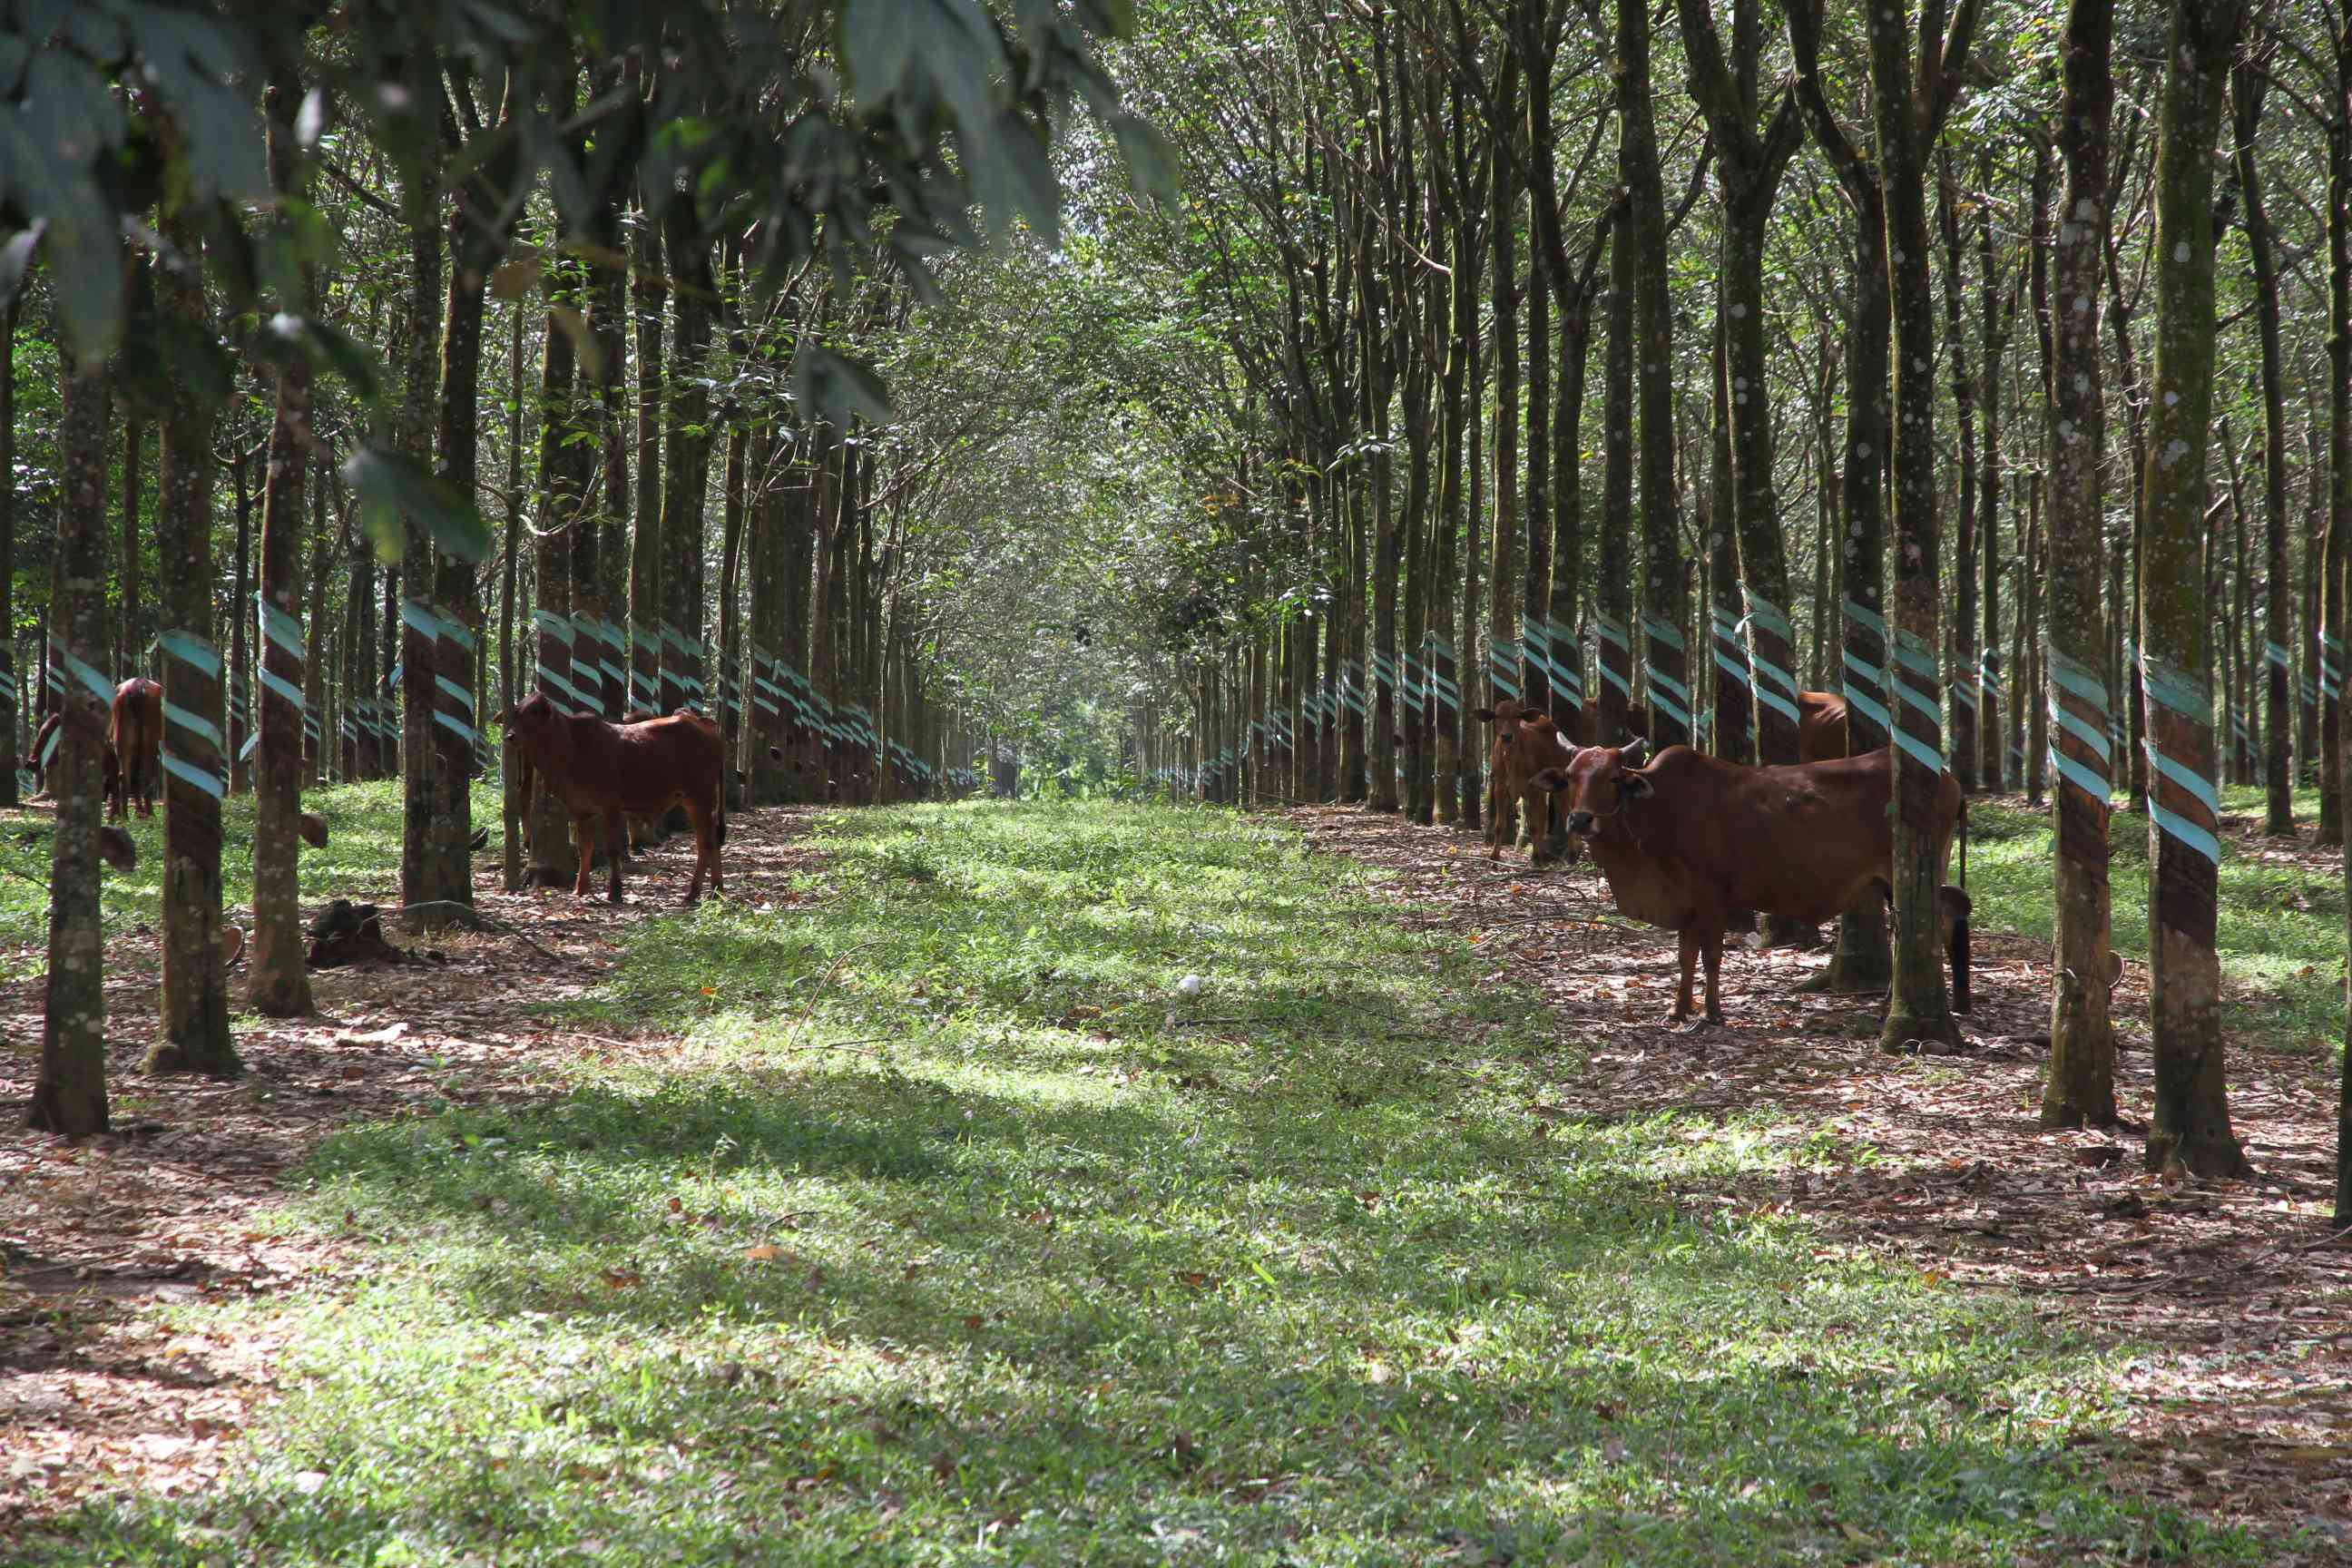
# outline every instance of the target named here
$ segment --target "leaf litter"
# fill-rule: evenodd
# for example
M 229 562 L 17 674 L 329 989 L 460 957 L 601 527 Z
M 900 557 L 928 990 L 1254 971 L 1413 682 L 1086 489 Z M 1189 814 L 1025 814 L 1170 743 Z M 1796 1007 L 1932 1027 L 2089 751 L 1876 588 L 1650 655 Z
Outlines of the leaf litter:
M 1675 1196 L 1685 1211 L 1801 1219 L 1822 1235 L 1824 1259 L 1857 1253 L 1906 1260 L 1938 1288 L 2014 1293 L 2037 1311 L 2123 1353 L 2123 1418 L 2095 1457 L 2117 1488 L 2210 1518 L 2284 1536 L 2306 1531 L 2352 1557 L 2352 1238 L 2331 1226 L 2338 1071 L 2336 1058 L 2257 1038 L 2228 1040 L 2231 1113 L 2257 1173 L 2252 1181 L 2162 1180 L 2142 1170 L 2152 1088 L 2147 970 L 2130 963 L 2116 993 L 2118 1128 L 2047 1131 L 2036 1115 L 2047 1051 L 2053 963 L 2048 942 L 1977 930 L 1973 1011 L 1960 1021 L 1965 1050 L 1951 1058 L 1888 1056 L 1877 1045 L 1881 997 L 1799 994 L 1829 952 L 1725 947 L 1721 977 L 1725 1026 L 1689 1031 L 1666 1020 L 1677 981 L 1674 935 L 1620 917 L 1594 866 L 1531 871 L 1523 855 L 1490 864 L 1482 840 L 1346 807 L 1296 807 L 1274 814 L 1302 831 L 1311 852 L 1343 854 L 1385 874 L 1376 891 L 1423 927 L 1453 930 L 1500 965 L 1488 977 L 1544 1006 L 1563 1042 L 1589 1054 L 1557 1058 L 1543 1099 L 1528 1106 L 1538 1137 L 1552 1124 L 1675 1115 L 1695 1122 L 1768 1116 L 1771 1135 L 1818 1153 L 1774 1175 L 1680 1181 Z M 2240 847 L 2341 876 L 2339 851 L 2282 850 L 2237 821 Z

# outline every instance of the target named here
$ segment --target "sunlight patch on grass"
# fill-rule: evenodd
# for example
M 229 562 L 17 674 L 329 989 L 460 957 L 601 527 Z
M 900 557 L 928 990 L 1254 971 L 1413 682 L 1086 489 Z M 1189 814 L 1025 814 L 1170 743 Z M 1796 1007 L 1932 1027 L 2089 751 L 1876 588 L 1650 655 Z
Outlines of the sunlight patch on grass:
M 1834 1255 L 1797 1218 L 1723 1209 L 1706 1195 L 1742 1174 L 1868 1157 L 1834 1136 L 1793 1138 L 1769 1115 L 1539 1123 L 1533 1106 L 1579 1053 L 1455 940 L 1397 922 L 1360 867 L 1304 854 L 1283 830 L 1220 814 L 1129 806 L 968 805 L 825 815 L 826 898 L 782 908 L 717 903 L 635 926 L 619 972 L 568 1016 L 686 1036 L 683 1051 L 572 1061 L 558 1096 L 354 1127 L 329 1140 L 300 1176 L 298 1223 L 369 1238 L 369 1270 L 352 1289 L 179 1315 L 294 1328 L 293 1390 L 221 1493 L 92 1510 L 73 1545 L 119 1563 L 752 1562 L 1404 1563 L 1461 1562 L 2118 1561 L 2175 1541 L 2206 1563 L 2260 1561 L 2263 1545 L 2115 1500 L 2074 1453 L 2112 1421 L 2112 1366 L 2010 1301 L 1939 1288 L 1909 1268 Z

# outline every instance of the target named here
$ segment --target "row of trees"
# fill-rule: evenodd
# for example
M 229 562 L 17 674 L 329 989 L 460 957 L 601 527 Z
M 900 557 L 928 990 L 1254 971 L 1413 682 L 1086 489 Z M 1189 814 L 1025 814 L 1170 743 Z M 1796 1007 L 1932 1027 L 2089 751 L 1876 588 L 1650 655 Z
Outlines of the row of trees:
M 1192 192 L 1179 232 L 1138 226 L 1134 245 L 1190 283 L 1190 316 L 1228 352 L 1239 385 L 1188 473 L 1216 521 L 1168 629 L 1172 668 L 1139 751 L 1210 798 L 1347 798 L 1427 821 L 1475 822 L 1481 738 L 1469 709 L 1516 697 L 1589 741 L 1693 742 L 1742 761 L 1794 762 L 1799 685 L 1848 697 L 1857 751 L 1890 745 L 1899 807 L 1894 942 L 1850 916 L 1834 973 L 1891 984 L 1887 1044 L 1954 1034 L 1932 937 L 1937 868 L 1924 825 L 1939 769 L 1969 785 L 2055 793 L 2059 946 L 2046 1123 L 2115 1121 L 2106 870 L 2112 799 L 2151 811 L 2157 1089 L 2149 1161 L 2214 1174 L 2246 1169 L 2228 1113 L 2214 947 L 2219 780 L 2262 783 L 2270 832 L 2294 832 L 2293 779 L 2318 778 L 2323 840 L 2343 840 L 2339 696 L 2346 539 L 2352 536 L 2352 357 L 2345 349 L 2352 68 L 2344 8 L 2178 0 L 2164 8 L 1985 0 L 1847 8 L 1821 0 L 1678 0 L 1662 30 L 1642 6 L 1590 0 L 1416 0 L 1383 8 L 1171 5 L 1155 24 L 1187 45 L 1131 59 L 1135 94 L 1171 133 Z
M 490 756 L 492 708 L 532 689 L 577 711 L 697 705 L 725 715 L 754 799 L 969 785 L 976 731 L 926 683 L 923 626 L 902 589 L 906 520 L 957 453 L 892 437 L 884 384 L 853 352 L 940 291 L 931 263 L 1022 223 L 1050 236 L 1063 195 L 1046 149 L 1083 103 L 1093 135 L 1151 179 L 1160 143 L 1125 110 L 1093 50 L 1129 22 L 1098 4 L 1000 16 L 954 3 L 909 21 L 878 0 L 766 16 L 721 4 L 500 11 L 429 3 L 245 11 L 200 3 L 0 18 L 16 126 L 0 184 L 12 354 L 0 422 L 15 449 L 17 360 L 55 367 L 30 495 L 54 513 L 47 558 L 0 513 L 6 584 L 46 574 L 35 703 L 60 718 L 47 772 L 56 801 L 48 995 L 33 1125 L 78 1135 L 106 1125 L 98 852 L 100 755 L 114 680 L 153 659 L 165 702 L 163 1012 L 151 1068 L 235 1072 L 221 941 L 221 800 L 244 768 L 257 795 L 249 1004 L 275 1016 L 309 1010 L 293 859 L 301 788 L 325 769 L 402 775 L 401 902 L 415 920 L 459 919 L 472 900 L 470 784 Z M 542 883 L 562 859 L 561 820 L 530 836 Z

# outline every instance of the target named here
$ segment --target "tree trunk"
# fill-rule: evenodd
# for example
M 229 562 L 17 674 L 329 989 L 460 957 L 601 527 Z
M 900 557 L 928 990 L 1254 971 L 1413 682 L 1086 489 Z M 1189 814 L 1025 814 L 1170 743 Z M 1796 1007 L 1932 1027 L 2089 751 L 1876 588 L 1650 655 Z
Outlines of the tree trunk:
M 1883 477 L 1891 438 L 1889 395 L 1891 295 L 1885 282 L 1884 251 L 1887 232 L 1884 187 L 1878 167 L 1855 146 L 1833 114 L 1819 76 L 1822 0 L 1792 0 L 1788 12 L 1798 97 L 1815 141 L 1835 171 L 1855 211 L 1852 304 L 1844 344 L 1845 416 L 1842 491 L 1842 689 L 1848 704 L 1849 754 L 1861 755 L 1890 745 L 1889 644 L 1883 603 L 1884 544 Z M 1831 993 L 1865 992 L 1889 987 L 1893 967 L 1883 903 L 1874 892 L 1841 917 L 1837 949 L 1819 984 Z
M 226 787 L 220 655 L 212 641 L 215 574 L 213 534 L 215 406 L 176 377 L 159 433 L 158 560 L 172 566 L 160 580 L 164 807 L 160 1027 L 143 1064 L 150 1072 L 194 1071 L 226 1078 L 241 1071 L 229 1028 L 228 990 L 222 952 L 222 799 Z M 210 341 L 216 333 L 192 260 L 154 268 L 156 303 L 194 336 Z M 197 229 L 186 219 L 171 219 L 164 225 L 183 258 L 199 254 Z
M 683 706 L 707 707 L 699 632 L 703 507 L 709 447 L 710 399 L 704 364 L 711 329 L 712 279 L 709 242 L 697 235 L 691 204 L 674 199 L 664 216 L 666 247 L 677 278 L 675 379 L 669 393 L 660 537 L 663 544 L 661 711 L 669 713 Z
M 2242 19 L 2242 0 L 2175 0 L 2163 93 L 2156 197 L 2158 308 L 2145 492 L 2147 511 L 2139 593 L 2144 633 L 2141 664 L 2152 766 L 2149 796 L 2155 1100 L 2147 1149 L 2150 1169 L 2179 1167 L 2204 1175 L 2243 1175 L 2251 1170 L 2228 1112 L 2215 940 L 2218 873 L 2216 761 L 2208 668 L 2208 619 L 2201 584 L 2215 342 L 2211 158 L 2231 58 Z
M 1634 242 L 1627 202 L 1620 195 L 1610 242 L 1610 279 L 1602 361 L 1604 448 L 1602 516 L 1609 522 L 1600 531 L 1593 613 L 1597 683 L 1594 718 L 1589 733 L 1594 745 L 1621 746 L 1629 739 L 1633 693 L 1633 602 L 1629 520 L 1634 515 Z
M 659 445 L 663 411 L 663 318 L 667 290 L 656 226 L 650 215 L 641 213 L 634 226 L 630 286 L 634 318 L 637 378 L 635 528 L 629 558 L 629 706 L 651 711 L 660 711 L 661 626 L 664 623 L 660 512 L 663 495 Z
M 568 262 L 548 268 L 549 310 L 544 322 L 539 405 L 541 411 L 539 444 L 540 513 L 534 534 L 533 675 L 535 693 L 569 713 L 601 711 L 601 700 L 589 699 L 573 682 L 572 576 L 570 546 L 572 531 L 587 525 L 580 478 L 581 401 L 575 389 L 577 346 L 557 313 L 577 310 L 577 271 Z M 570 844 L 571 817 L 545 781 L 537 780 L 526 809 L 530 826 L 527 886 L 559 889 L 575 882 L 578 862 Z
M 304 1016 L 314 1010 L 306 970 L 297 871 L 305 710 L 301 539 L 306 515 L 304 490 L 310 437 L 313 366 L 299 348 L 280 366 L 267 459 L 257 597 L 260 635 L 254 841 L 253 931 L 248 964 L 250 1005 L 268 1016 Z M 295 83 L 272 80 L 265 95 L 271 170 L 275 188 L 293 193 L 297 169 L 292 121 L 300 96 Z M 280 303 L 302 314 L 311 310 L 315 281 L 305 272 L 298 281 L 302 296 Z
M 419 519 L 405 520 L 397 612 L 399 651 L 396 678 L 402 707 L 403 819 L 401 901 L 404 906 L 435 906 L 451 895 L 445 884 L 446 865 L 434 825 L 441 796 L 436 741 L 440 610 L 436 607 L 432 539 Z M 419 159 L 403 207 L 413 216 L 408 231 L 409 266 L 404 336 L 400 355 L 404 390 L 398 415 L 400 445 L 410 457 L 429 464 L 433 454 L 436 332 L 443 303 L 440 226 L 441 173 L 436 149 L 428 148 Z M 387 640 L 394 617 L 387 612 Z
M 1975 383 L 1969 368 L 1964 309 L 1965 258 L 1958 211 L 1958 193 L 1948 148 L 1936 149 L 1937 181 L 1937 218 L 1945 249 L 1944 291 L 1951 381 L 1958 436 L 1958 493 L 1954 531 L 1956 611 L 1948 624 L 1951 753 L 1947 764 L 1968 795 L 1977 791 L 1978 710 L 1976 637 L 1977 467 Z
M 1737 503 L 1734 495 L 1730 385 L 1724 318 L 1719 314 L 1713 359 L 1712 432 L 1709 489 L 1706 509 L 1711 643 L 1715 666 L 1712 751 L 1726 761 L 1752 765 L 1758 761 L 1753 726 L 1758 707 L 1750 684 L 1748 651 L 1741 639 L 1740 617 L 1734 612 L 1742 600 L 1738 579 Z
M 2057 726 L 2050 735 L 2057 780 L 2054 893 L 2056 932 L 2050 1063 L 2039 1113 L 2043 1127 L 2110 1126 L 2116 1121 L 2111 975 L 2108 816 L 2112 787 L 2111 701 L 2104 673 L 2108 634 L 2102 601 L 2105 574 L 2102 481 L 2105 426 L 2098 316 L 2067 308 L 2054 312 L 2048 439 L 2050 630 L 2047 701 Z M 2110 64 L 2115 0 L 2071 0 L 2062 55 L 2065 75 L 2057 133 L 2067 172 L 2055 237 L 2054 281 L 2059 300 L 2097 299 L 2108 226 L 2109 127 L 2115 96 Z
M 1940 560 L 1935 447 L 1934 319 L 1926 194 L 1927 153 L 1941 115 L 1927 99 L 1944 90 L 1940 78 L 1915 89 L 1906 7 L 1874 6 L 1868 13 L 1874 107 L 1886 211 L 1885 246 L 1895 342 L 1895 577 L 1892 660 L 1887 674 L 1892 721 L 1895 824 L 1894 905 L 1895 931 L 1894 977 L 1881 1038 L 1885 1048 L 1902 1051 L 1918 1041 L 1958 1042 L 1938 943 L 1943 860 L 1936 822 L 1943 766 L 1938 626 Z M 1967 42 L 1963 34 L 1943 72 L 1957 81 Z M 1972 19 L 1975 12 L 1964 5 L 1958 18 Z
M 508 454 L 506 514 L 500 579 L 500 616 L 499 639 L 501 676 L 501 715 L 511 713 L 518 700 L 516 626 L 517 593 L 523 533 L 521 507 L 523 418 L 524 305 L 519 299 L 512 307 L 509 318 Z M 522 821 L 529 804 L 523 797 L 520 756 L 512 731 L 502 718 L 501 784 L 501 888 L 511 893 L 526 887 Z
M 16 512 L 16 486 L 12 483 L 0 486 L 0 807 L 14 808 L 19 805 L 19 730 L 21 722 L 16 650 L 14 577 Z M 0 474 L 14 475 L 16 448 L 14 356 L 0 353 Z M 0 337 L 14 344 L 21 306 L 21 285 L 0 304 Z
M 1676 513 L 1672 305 L 1664 199 L 1654 119 L 1647 10 L 1636 0 L 1618 0 L 1616 25 L 1616 102 L 1620 131 L 1620 175 L 1627 196 L 1627 237 L 1632 242 L 1635 373 L 1641 422 L 1637 472 L 1644 580 L 1642 628 L 1651 742 L 1655 749 L 1694 741 L 1685 638 L 1688 590 Z
M 232 458 L 231 472 L 235 496 L 236 525 L 234 585 L 227 616 L 231 624 L 231 655 L 227 673 L 228 732 L 231 792 L 239 792 L 251 786 L 247 748 L 250 742 L 250 712 L 247 694 L 249 689 L 246 606 L 250 601 L 250 563 L 252 495 L 247 471 L 247 454 L 239 453 Z
M 2294 834 L 2290 751 L 2290 681 L 2294 605 L 2288 559 L 2287 493 L 2279 280 L 2272 229 L 2267 216 L 2257 143 L 2267 78 L 2264 72 L 2243 62 L 2234 69 L 2231 94 L 2236 130 L 2235 158 L 2246 238 L 2254 277 L 2261 349 L 2261 384 L 2264 419 L 2263 503 L 2265 580 L 2263 626 L 2263 775 L 2266 792 L 2264 832 L 2272 836 Z
M 53 698 L 64 713 L 46 764 L 48 789 L 56 802 L 41 1052 L 26 1126 L 78 1139 L 107 1130 L 104 972 L 98 841 L 101 822 L 101 758 L 112 685 L 100 668 L 109 654 L 104 591 L 108 546 L 106 492 L 110 395 L 102 364 L 73 365 L 61 385 L 57 446 L 61 481 L 48 632 L 52 665 L 64 678 Z

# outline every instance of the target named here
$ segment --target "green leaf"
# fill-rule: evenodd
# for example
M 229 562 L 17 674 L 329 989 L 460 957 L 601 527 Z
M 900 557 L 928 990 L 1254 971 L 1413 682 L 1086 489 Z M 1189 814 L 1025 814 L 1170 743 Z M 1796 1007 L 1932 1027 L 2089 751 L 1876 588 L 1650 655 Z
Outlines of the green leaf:
M 467 562 L 478 562 L 489 554 L 491 534 L 470 499 L 434 475 L 415 458 L 380 447 L 362 447 L 342 465 L 340 475 L 360 500 L 364 529 L 385 562 L 397 564 L 404 552 L 403 521 L 413 521 L 425 529 L 439 552 Z
M 853 0 L 844 7 L 840 26 L 842 56 L 847 66 L 852 88 L 864 105 L 877 106 L 897 90 L 914 56 L 912 31 L 908 24 L 910 11 L 929 10 L 928 6 L 909 7 L 895 0 Z
M 1122 114 L 1113 119 L 1110 124 L 1137 195 L 1173 213 L 1177 210 L 1180 190 L 1176 161 L 1171 149 L 1158 129 L 1139 115 Z
M 848 416 L 860 416 L 874 424 L 887 423 L 892 415 L 886 387 L 871 365 L 813 343 L 804 347 L 793 365 L 794 393 L 803 408 L 826 418 L 844 423 Z

